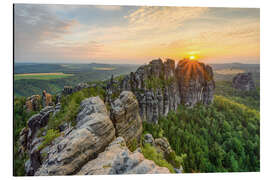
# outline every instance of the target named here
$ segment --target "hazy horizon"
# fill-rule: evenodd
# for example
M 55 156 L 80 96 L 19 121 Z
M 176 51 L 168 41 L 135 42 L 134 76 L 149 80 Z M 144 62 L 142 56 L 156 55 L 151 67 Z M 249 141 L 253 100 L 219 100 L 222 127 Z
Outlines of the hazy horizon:
M 171 58 L 177 60 L 192 56 L 199 60 L 208 64 L 238 63 L 249 64 L 260 64 L 260 10 L 256 8 L 217 8 L 195 7 L 166 7 L 132 6 L 107 6 L 85 5 L 60 5 L 16 4 L 14 8 L 14 62 L 35 63 L 62 63 L 85 64 L 94 63 L 117 64 L 144 64 L 153 59 L 162 58 Z

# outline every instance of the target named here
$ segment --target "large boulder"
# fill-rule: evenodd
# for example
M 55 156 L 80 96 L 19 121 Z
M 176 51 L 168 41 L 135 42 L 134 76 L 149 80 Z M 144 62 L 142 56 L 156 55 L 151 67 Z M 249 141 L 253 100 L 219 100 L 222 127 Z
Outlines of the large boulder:
M 119 137 L 109 145 L 104 152 L 100 153 L 97 158 L 85 164 L 77 174 L 80 175 L 95 175 L 118 174 L 161 174 L 170 173 L 168 169 L 164 167 L 159 167 L 152 161 L 145 159 L 143 155 L 138 151 L 131 153 L 127 147 L 123 137 Z
M 176 75 L 179 87 L 180 94 L 181 98 L 181 103 L 189 107 L 193 107 L 195 104 L 200 103 L 205 104 L 207 105 L 213 103 L 215 84 L 213 76 L 213 71 L 211 67 L 210 66 L 200 62 L 187 59 L 183 60 L 179 61 L 176 70 Z
M 255 84 L 252 77 L 252 73 L 240 73 L 236 75 L 233 79 L 232 83 L 233 87 L 240 90 L 247 91 L 254 90 L 255 88 Z
M 138 143 L 139 141 L 141 136 L 142 130 L 142 122 L 141 118 L 139 114 L 139 109 L 138 102 L 134 94 L 130 91 L 124 91 L 120 94 L 119 98 L 114 101 L 111 106 L 111 120 L 112 120 L 115 127 L 116 132 L 116 136 L 120 136 L 124 137 L 128 145 L 130 145 L 135 139 Z
M 35 175 L 66 175 L 75 174 L 84 164 L 93 159 L 97 157 L 98 153 L 102 152 L 105 148 L 115 137 L 115 130 L 112 123 L 110 119 L 105 105 L 103 101 L 98 97 L 93 97 L 86 99 L 81 102 L 80 109 L 76 119 L 77 122 L 76 127 L 55 140 L 52 145 L 49 149 L 46 159 L 41 166 L 41 168 L 36 171 Z

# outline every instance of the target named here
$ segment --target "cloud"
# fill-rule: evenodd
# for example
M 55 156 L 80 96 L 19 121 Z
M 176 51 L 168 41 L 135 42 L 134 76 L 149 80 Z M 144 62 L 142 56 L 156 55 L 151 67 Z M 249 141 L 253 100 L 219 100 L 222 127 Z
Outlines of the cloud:
M 195 8 L 191 7 L 185 7 L 181 8 L 177 7 L 142 7 L 127 16 L 124 17 L 129 20 L 129 26 L 130 26 L 137 30 L 150 30 L 159 31 L 174 30 L 182 26 L 182 23 L 191 19 L 196 18 L 203 14 L 203 13 L 207 12 L 208 8 L 202 7 Z
M 98 6 L 93 6 L 96 8 L 107 11 L 117 11 L 122 9 L 122 7 L 121 6 L 113 5 L 96 5 Z
M 71 28 L 77 24 L 77 20 L 63 20 L 58 18 L 53 14 L 50 13 L 47 9 L 42 7 L 42 5 L 15 5 L 14 28 L 15 32 L 14 36 L 15 40 L 14 46 L 15 50 L 15 59 L 19 61 L 21 60 L 28 61 L 31 56 L 31 59 L 39 58 L 39 52 L 43 51 L 48 48 L 44 42 L 53 40 L 57 39 L 61 39 L 63 35 L 71 33 Z

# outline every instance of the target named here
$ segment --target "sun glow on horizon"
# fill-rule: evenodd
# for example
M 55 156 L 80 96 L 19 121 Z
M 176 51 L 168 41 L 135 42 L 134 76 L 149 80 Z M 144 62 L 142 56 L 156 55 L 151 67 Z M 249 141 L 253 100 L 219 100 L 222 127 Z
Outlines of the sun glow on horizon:
M 190 56 L 189 59 L 191 60 L 195 60 L 195 56 Z

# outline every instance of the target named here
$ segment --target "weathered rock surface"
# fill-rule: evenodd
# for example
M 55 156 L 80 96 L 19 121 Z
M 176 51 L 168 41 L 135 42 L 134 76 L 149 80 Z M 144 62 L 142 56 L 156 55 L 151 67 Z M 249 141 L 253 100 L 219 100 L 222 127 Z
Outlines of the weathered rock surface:
M 171 146 L 170 145 L 168 141 L 165 137 L 161 137 L 163 138 L 156 138 L 155 141 L 155 146 L 157 150 L 157 152 L 162 153 L 164 156 L 165 157 L 172 152 Z
M 89 84 L 85 83 L 80 83 L 78 84 L 74 87 L 73 92 L 76 92 L 81 90 L 85 88 L 89 88 L 91 86 Z
M 254 90 L 255 88 L 255 84 L 252 77 L 252 73 L 240 73 L 236 75 L 233 79 L 232 83 L 233 87 L 240 90 L 247 91 Z
M 62 95 L 68 95 L 76 92 L 81 90 L 85 88 L 89 88 L 90 86 L 89 84 L 85 83 L 81 83 L 77 84 L 74 88 L 71 86 L 64 86 L 63 90 L 62 91 Z
M 40 167 L 42 159 L 40 152 L 39 146 L 42 142 L 43 138 L 37 136 L 39 130 L 47 125 L 50 116 L 54 111 L 54 107 L 52 106 L 47 106 L 41 110 L 40 113 L 31 116 L 27 123 L 28 124 L 28 128 L 23 129 L 20 134 L 20 139 L 21 149 L 25 152 L 27 151 L 29 155 L 30 159 L 25 166 L 26 168 L 26 175 L 34 175 L 34 172 Z
M 157 174 L 161 174 L 170 173 L 168 169 L 164 167 L 159 167 L 152 161 L 145 159 L 143 155 L 138 151 L 131 153 L 126 146 L 124 139 L 125 138 L 119 137 L 109 145 L 104 152 L 100 153 L 97 158 L 85 164 L 77 174 L 80 175 L 95 175 L 118 174 L 146 174 L 146 173 L 150 174 L 152 173 Z
M 50 106 L 52 106 L 52 95 L 46 92 L 46 90 L 43 90 L 42 95 L 42 103 L 43 107 Z
M 116 132 L 116 136 L 123 136 L 128 145 L 134 140 L 138 140 L 136 141 L 139 142 L 143 128 L 142 130 L 142 122 L 141 118 L 139 114 L 139 108 L 137 99 L 131 91 L 124 91 L 120 94 L 119 98 L 114 101 L 111 106 L 111 120 L 112 120 L 115 127 Z
M 111 121 L 109 118 L 107 110 L 105 105 L 103 101 L 98 97 L 91 97 L 81 102 L 79 115 L 78 113 L 77 118 L 77 124 L 75 128 L 67 133 L 63 136 L 56 139 L 52 146 L 49 149 L 47 157 L 48 157 L 43 163 L 40 169 L 36 171 L 35 175 L 65 175 L 74 174 L 86 163 L 90 160 L 96 158 L 97 154 L 103 151 L 108 144 L 114 139 L 115 135 L 115 130 Z
M 24 127 L 21 131 L 19 135 L 19 146 L 20 144 L 19 154 L 23 153 L 27 151 L 27 142 L 28 144 L 27 140 L 29 129 L 26 127 Z
M 62 89 L 62 94 L 65 95 L 67 95 L 72 94 L 73 90 L 72 86 L 64 86 L 63 91 Z
M 147 133 L 146 135 L 145 133 L 143 140 L 143 144 L 146 144 L 147 143 L 151 145 L 151 146 L 155 146 L 155 141 L 152 135 L 152 134 Z
M 118 82 L 111 79 L 108 83 L 106 91 L 107 91 L 106 98 L 107 103 L 111 104 L 113 94 L 117 94 L 124 90 L 132 91 L 135 95 L 139 104 L 139 112 L 142 120 L 152 123 L 158 123 L 158 118 L 162 115 L 167 115 L 169 111 L 175 111 L 180 103 L 181 104 L 191 107 L 198 103 L 208 104 L 212 103 L 215 86 L 212 68 L 208 65 L 196 61 L 184 60 L 180 61 L 175 69 L 175 61 L 171 59 L 167 59 L 163 62 L 160 58 L 152 61 L 147 65 L 140 66 L 136 72 L 132 72 L 123 78 Z
M 40 108 L 41 103 L 41 99 L 40 95 L 32 95 L 32 96 L 27 98 L 26 101 L 26 105 L 25 103 L 27 111 L 38 111 Z
M 179 88 L 181 97 L 181 103 L 187 106 L 192 107 L 199 102 L 207 105 L 212 103 L 214 94 L 215 84 L 213 77 L 213 72 L 211 67 L 210 66 L 200 62 L 187 60 L 181 60 L 183 61 L 179 61 L 176 70 L 176 74 L 178 81 Z
M 29 119 L 27 123 L 29 128 L 28 139 L 29 142 L 33 142 L 32 141 L 36 134 L 39 129 L 46 126 L 48 122 L 50 114 L 54 112 L 54 107 L 52 106 L 47 106 L 41 110 L 40 113 L 34 115 Z

